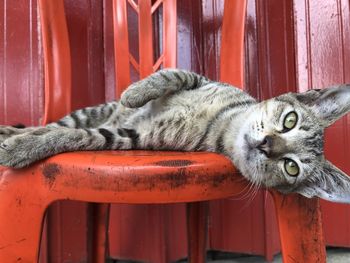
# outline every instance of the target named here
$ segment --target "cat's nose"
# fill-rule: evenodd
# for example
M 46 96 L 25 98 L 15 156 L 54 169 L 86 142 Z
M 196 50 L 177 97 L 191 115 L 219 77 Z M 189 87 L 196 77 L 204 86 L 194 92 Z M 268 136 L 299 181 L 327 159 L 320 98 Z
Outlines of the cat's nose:
M 271 153 L 273 140 L 272 136 L 267 135 L 261 142 L 261 143 L 257 145 L 257 149 L 263 153 L 268 157 L 270 157 Z

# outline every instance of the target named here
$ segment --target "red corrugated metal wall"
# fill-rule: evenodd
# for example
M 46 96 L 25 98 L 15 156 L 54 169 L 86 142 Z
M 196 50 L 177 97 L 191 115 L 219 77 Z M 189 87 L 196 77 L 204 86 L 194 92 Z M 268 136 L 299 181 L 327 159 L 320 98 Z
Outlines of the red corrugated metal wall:
M 255 97 L 266 98 L 288 91 L 305 90 L 311 86 L 320 87 L 343 82 L 350 82 L 350 51 L 348 43 L 350 39 L 349 2 L 340 0 L 311 1 L 249 0 L 248 5 L 246 44 L 246 87 Z M 19 122 L 29 125 L 39 124 L 43 108 L 43 76 L 42 53 L 38 23 L 37 4 L 35 0 L 0 0 L 0 124 L 11 124 Z M 72 48 L 74 108 L 114 99 L 114 65 L 111 0 L 66 0 L 65 5 Z M 115 257 L 132 258 L 154 263 L 167 262 L 186 255 L 185 224 L 184 205 L 171 206 L 113 206 L 111 213 L 111 255 Z M 279 249 L 274 215 L 270 196 L 261 190 L 254 200 L 246 199 L 242 201 L 235 199 L 213 202 L 211 206 L 210 237 L 210 247 L 215 249 L 263 254 L 269 257 Z M 194 70 L 215 79 L 218 75 L 221 18 L 223 13 L 223 0 L 178 0 L 179 67 Z M 89 230 L 93 209 L 92 205 L 68 201 L 54 204 L 48 212 L 47 235 L 43 243 L 41 262 L 90 262 L 91 243 Z M 324 220 L 327 243 L 333 245 L 350 246 L 349 206 L 331 204 L 323 202 Z M 350 174 L 348 129 L 349 121 L 347 116 L 327 130 L 326 143 L 327 157 Z
M 13 122 L 20 122 L 26 124 L 38 124 L 42 111 L 43 100 L 42 57 L 41 45 L 38 40 L 39 34 L 38 30 L 37 5 L 35 0 L 30 1 L 1 1 L 0 4 L 0 70 L 0 120 L 1 124 L 13 124 Z
M 309 1 L 297 0 L 295 3 L 295 29 L 296 37 L 297 81 L 300 91 L 306 90 L 310 87 L 323 87 L 345 82 L 350 83 L 350 12 L 349 1 L 334 0 L 320 1 Z M 334 204 L 324 201 L 322 204 L 324 228 L 326 237 L 327 244 L 335 246 L 349 246 L 350 242 L 350 212 L 349 205 L 338 204 Z M 350 116 L 346 116 L 327 129 L 325 139 L 326 157 L 348 174 L 350 174 L 350 143 L 349 139 L 350 125 Z

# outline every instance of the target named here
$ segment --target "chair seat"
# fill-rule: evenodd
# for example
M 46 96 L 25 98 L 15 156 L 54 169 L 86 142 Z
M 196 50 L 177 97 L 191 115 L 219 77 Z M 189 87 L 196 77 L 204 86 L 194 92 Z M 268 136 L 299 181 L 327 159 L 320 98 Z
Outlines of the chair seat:
M 242 192 L 248 184 L 233 165 L 230 160 L 219 154 L 204 152 L 135 151 L 97 151 L 95 152 L 78 152 L 59 154 L 25 169 L 15 170 L 7 168 L 0 170 L 0 186 L 3 190 L 12 191 L 21 188 L 20 184 L 32 185 L 26 192 L 26 200 L 31 200 L 30 195 L 41 196 L 46 199 L 45 203 L 49 201 L 68 199 L 94 202 L 123 203 L 171 203 L 209 200 L 229 197 Z

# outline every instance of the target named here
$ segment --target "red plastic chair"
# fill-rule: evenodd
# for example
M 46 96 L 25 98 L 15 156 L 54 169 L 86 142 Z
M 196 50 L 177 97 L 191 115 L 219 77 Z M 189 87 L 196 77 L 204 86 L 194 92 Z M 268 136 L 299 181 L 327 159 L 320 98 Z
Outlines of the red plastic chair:
M 104 203 L 165 203 L 188 202 L 189 234 L 189 254 L 190 262 L 205 262 L 206 232 L 206 205 L 202 201 L 228 197 L 241 192 L 246 184 L 227 158 L 213 153 L 188 153 L 137 151 L 108 151 L 104 152 L 84 152 L 60 154 L 25 169 L 17 170 L 0 168 L 0 262 L 37 262 L 44 211 L 53 201 L 65 199 Z M 45 122 L 57 120 L 70 110 L 70 60 L 68 36 L 65 22 L 63 1 L 39 0 L 44 45 L 45 67 Z M 284 262 L 325 262 L 325 254 L 319 215 L 318 200 L 310 200 L 294 195 L 285 197 L 273 191 L 280 228 Z M 245 1 L 226 1 L 224 18 L 222 48 L 222 80 L 241 86 L 243 82 L 243 41 Z M 153 66 L 153 57 L 150 52 L 153 46 L 150 31 L 140 32 L 140 37 L 144 37 L 140 51 L 139 71 L 142 78 L 157 68 Z M 125 15 L 125 0 L 114 0 L 114 10 L 120 12 L 115 15 L 117 49 L 119 39 L 128 40 L 125 28 L 126 24 L 122 22 Z M 138 6 L 132 1 L 133 6 L 146 17 L 141 24 L 150 28 L 151 0 L 140 1 Z M 118 88 L 125 87 L 129 82 L 129 70 L 125 75 L 118 73 L 118 64 L 116 64 Z M 129 50 L 125 50 L 129 60 L 122 60 L 123 55 L 116 50 L 117 62 L 124 66 L 136 63 L 129 55 Z M 104 262 L 104 251 L 97 245 L 93 262 Z M 164 66 L 171 52 L 164 48 Z M 173 8 L 164 7 L 171 16 L 176 17 Z M 175 4 L 173 0 L 163 0 L 166 2 Z M 173 26 L 169 32 L 177 32 Z M 231 69 L 238 69 L 233 75 Z M 165 24 L 171 23 L 164 18 Z M 119 42 L 126 48 L 125 42 Z M 161 2 L 156 0 L 155 6 Z M 185 173 L 186 181 L 182 180 Z

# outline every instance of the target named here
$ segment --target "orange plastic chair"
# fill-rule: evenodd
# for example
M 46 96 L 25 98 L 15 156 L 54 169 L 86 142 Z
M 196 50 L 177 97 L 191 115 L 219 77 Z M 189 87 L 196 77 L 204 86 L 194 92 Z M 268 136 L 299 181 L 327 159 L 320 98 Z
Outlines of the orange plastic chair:
M 0 167 L 0 262 L 36 262 L 38 258 L 40 238 L 45 210 L 53 201 L 66 199 L 102 203 L 166 203 L 187 202 L 189 223 L 189 260 L 196 263 L 205 262 L 206 234 L 206 201 L 219 198 L 226 198 L 241 192 L 246 185 L 239 173 L 225 157 L 212 153 L 191 153 L 136 151 L 104 151 L 99 152 L 82 152 L 61 154 L 35 164 L 25 169 L 17 170 Z M 45 122 L 54 121 L 70 111 L 70 60 L 68 36 L 64 13 L 63 0 L 39 0 L 44 45 L 45 71 Z M 273 191 L 280 228 L 284 262 L 325 262 L 325 255 L 318 204 L 318 200 L 310 200 L 294 195 L 285 197 Z M 241 87 L 243 82 L 243 46 L 245 1 L 226 1 L 223 26 L 222 67 L 221 79 Z M 118 88 L 129 85 L 129 70 L 124 75 L 117 71 L 129 65 L 129 61 L 136 65 L 128 51 L 124 0 L 114 0 L 117 60 L 116 64 Z M 157 69 L 161 62 L 153 64 L 151 31 L 144 31 L 140 54 L 139 71 L 142 78 Z M 148 27 L 142 30 L 151 30 L 150 15 L 159 1 L 152 6 L 150 0 L 143 0 L 137 5 L 132 1 L 128 1 L 145 17 L 141 24 Z M 174 8 L 175 0 L 163 0 L 166 17 L 163 22 L 170 25 L 169 32 L 174 32 Z M 175 46 L 166 46 L 162 58 L 164 65 L 173 65 L 174 60 L 166 64 Z M 92 262 L 104 262 L 105 253 L 97 245 Z M 120 43 L 128 59 L 122 60 L 123 55 L 117 50 Z M 173 7 L 165 7 L 166 3 Z

